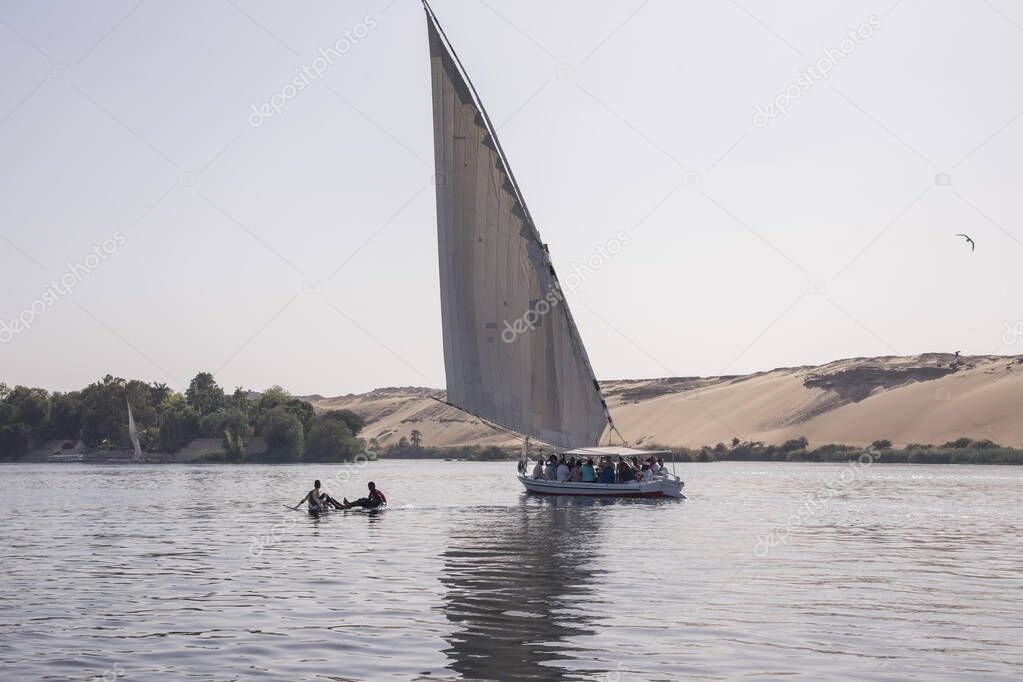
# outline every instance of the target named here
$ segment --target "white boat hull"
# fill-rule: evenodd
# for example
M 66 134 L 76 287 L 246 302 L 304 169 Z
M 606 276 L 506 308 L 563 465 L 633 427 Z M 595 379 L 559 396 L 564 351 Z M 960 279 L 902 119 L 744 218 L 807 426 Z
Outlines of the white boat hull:
M 634 482 L 619 484 L 586 483 L 576 482 L 559 482 L 520 476 L 518 478 L 528 492 L 534 494 L 615 497 L 667 497 L 685 499 L 682 490 L 684 484 L 679 478 L 659 478 L 647 483 Z

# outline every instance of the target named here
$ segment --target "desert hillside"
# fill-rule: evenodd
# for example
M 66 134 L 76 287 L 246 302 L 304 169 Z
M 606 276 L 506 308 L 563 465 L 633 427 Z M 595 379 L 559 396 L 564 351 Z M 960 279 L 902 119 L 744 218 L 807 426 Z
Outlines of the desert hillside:
M 864 446 L 877 439 L 887 439 L 898 445 L 913 443 L 942 443 L 961 437 L 987 439 L 1009 446 L 1023 446 L 1023 356 L 976 356 L 956 358 L 949 354 L 927 354 L 909 357 L 855 358 L 813 367 L 782 368 L 744 376 L 698 377 L 606 381 L 601 384 L 616 423 L 630 443 L 698 447 L 736 439 L 776 444 L 805 435 L 812 444 L 839 443 Z M 317 409 L 351 409 L 368 420 L 364 435 L 386 446 L 419 429 L 425 445 L 438 446 L 512 444 L 506 437 L 464 414 L 430 398 L 444 396 L 441 390 L 411 387 L 378 389 L 368 393 L 330 398 L 310 397 Z

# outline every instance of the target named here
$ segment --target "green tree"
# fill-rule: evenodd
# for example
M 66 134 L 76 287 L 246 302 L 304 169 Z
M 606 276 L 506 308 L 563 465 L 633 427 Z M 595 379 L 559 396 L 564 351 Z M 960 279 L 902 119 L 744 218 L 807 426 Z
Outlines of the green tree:
M 229 461 L 239 461 L 244 457 L 245 449 L 244 438 L 228 429 L 224 429 L 222 445 L 225 453 L 225 459 Z
M 93 447 L 105 441 L 116 445 L 124 429 L 127 419 L 125 399 L 127 382 L 123 379 L 108 374 L 99 381 L 91 384 L 81 391 L 82 408 L 81 437 L 87 446 Z
M 221 434 L 221 412 L 214 414 L 210 414 L 200 417 L 199 424 L 199 436 L 202 438 L 214 438 Z
M 304 433 L 307 435 L 316 418 L 316 414 L 314 409 L 310 403 L 297 398 L 293 398 L 284 405 L 284 409 L 298 418 L 303 426 Z
M 10 393 L 6 401 L 14 407 L 14 420 L 21 423 L 34 430 L 41 429 L 46 423 L 49 416 L 49 395 L 45 390 L 29 388 L 22 386 L 17 386 Z
M 235 388 L 234 392 L 226 398 L 225 403 L 227 408 L 237 410 L 244 414 L 249 425 L 255 425 L 259 419 L 259 402 L 250 398 L 247 390 L 240 386 Z
M 29 428 L 24 424 L 18 423 L 0 426 L 0 459 L 12 459 L 25 453 L 28 448 L 29 443 L 28 436 Z
M 165 408 L 161 414 L 159 432 L 160 449 L 165 452 L 174 453 L 188 445 L 199 433 L 199 416 L 191 406 L 178 394 L 173 394 L 165 403 Z
M 339 419 L 327 418 L 322 416 L 315 421 L 310 430 L 306 446 L 306 460 L 325 462 L 352 461 L 362 450 L 360 441 L 354 437 L 351 431 L 345 422 Z
M 247 411 L 247 403 L 251 402 L 248 398 L 246 389 L 238 385 L 230 396 L 226 397 L 226 404 L 228 407 L 238 409 L 243 411 Z
M 263 420 L 262 429 L 264 438 L 267 445 L 267 456 L 273 459 L 285 461 L 295 461 L 300 458 L 304 448 L 305 430 L 301 421 L 296 415 L 286 410 L 285 406 L 278 406 L 266 413 Z
M 215 413 L 222 409 L 225 404 L 225 395 L 223 390 L 216 382 L 212 374 L 208 372 L 199 372 L 191 381 L 185 394 L 187 403 L 200 417 Z
M 241 410 L 234 408 L 221 412 L 219 427 L 221 430 L 229 428 L 232 432 L 242 436 L 248 435 L 250 429 L 248 420 L 246 414 Z
M 223 436 L 222 445 L 229 458 L 237 460 L 243 458 L 245 446 L 244 438 L 248 434 L 249 426 L 247 415 L 236 407 L 220 413 L 218 427 Z
M 149 452 L 159 449 L 160 444 L 160 431 L 159 427 L 153 426 L 139 429 L 140 445 L 144 451 Z
M 887 439 L 879 439 L 881 440 L 876 440 L 871 444 L 871 448 L 879 450 L 884 450 L 891 449 L 892 445 L 891 441 Z
M 411 444 L 414 449 L 422 449 L 422 434 L 419 430 L 415 429 L 410 432 L 410 438 Z
M 51 398 L 50 422 L 52 430 L 55 436 L 64 439 L 78 439 L 80 435 L 82 419 L 83 404 L 78 391 L 68 393 L 54 393 Z
M 149 404 L 156 408 L 160 407 L 167 398 L 169 398 L 173 391 L 164 383 L 153 383 L 150 387 Z
M 49 396 L 45 390 L 16 385 L 12 390 L 5 384 L 0 384 L 0 427 L 4 428 L 0 436 L 0 458 L 13 459 L 23 454 L 33 446 L 39 444 L 47 438 L 50 431 L 49 416 L 50 411 Z
M 286 403 L 293 398 L 290 393 L 278 385 L 274 385 L 263 392 L 258 403 L 259 409 L 260 416 L 279 405 Z
M 154 391 L 154 384 L 132 379 L 125 383 L 125 399 L 131 404 L 133 415 L 137 425 L 150 424 L 156 424 L 158 417 L 158 411 L 163 399 L 159 402 L 153 402 L 154 394 L 159 395 L 159 391 Z
M 322 417 L 330 419 L 336 419 L 342 421 L 347 425 L 353 436 L 357 436 L 365 426 L 365 420 L 358 414 L 350 410 L 344 409 L 340 410 L 329 410 L 322 413 Z
M 779 448 L 780 452 L 787 454 L 787 453 L 806 449 L 809 444 L 808 440 L 804 437 L 798 437 L 787 441 Z

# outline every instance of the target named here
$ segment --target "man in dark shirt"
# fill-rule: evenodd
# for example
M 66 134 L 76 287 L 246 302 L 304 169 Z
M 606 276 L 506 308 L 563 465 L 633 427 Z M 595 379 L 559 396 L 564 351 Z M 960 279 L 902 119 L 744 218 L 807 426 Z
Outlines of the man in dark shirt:
M 342 502 L 345 509 L 349 509 L 353 507 L 361 507 L 367 509 L 375 509 L 387 504 L 386 498 L 382 491 L 377 489 L 374 482 L 368 482 L 369 493 L 368 497 L 361 498 L 353 502 L 349 502 L 345 497 Z

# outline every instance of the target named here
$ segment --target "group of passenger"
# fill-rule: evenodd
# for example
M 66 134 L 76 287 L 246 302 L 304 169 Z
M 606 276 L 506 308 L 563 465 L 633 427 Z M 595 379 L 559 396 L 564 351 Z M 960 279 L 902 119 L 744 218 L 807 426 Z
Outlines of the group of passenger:
M 538 456 L 532 471 L 532 479 L 562 482 L 571 482 L 613 484 L 622 484 L 634 482 L 650 482 L 659 477 L 669 475 L 662 458 L 649 457 L 641 462 L 637 456 L 626 458 L 619 455 L 614 460 L 609 456 L 602 456 L 596 464 L 592 458 L 585 459 L 573 457 L 557 456 L 552 454 L 545 460 L 543 456 Z

